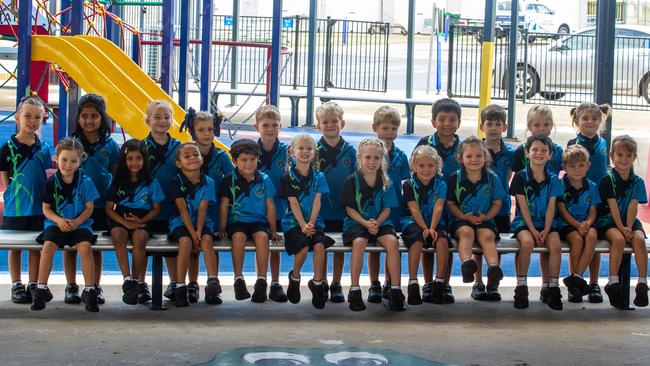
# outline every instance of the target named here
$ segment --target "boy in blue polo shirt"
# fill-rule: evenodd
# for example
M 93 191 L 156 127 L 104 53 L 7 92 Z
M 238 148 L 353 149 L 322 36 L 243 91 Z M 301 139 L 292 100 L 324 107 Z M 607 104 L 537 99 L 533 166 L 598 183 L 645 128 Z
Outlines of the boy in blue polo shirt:
M 243 139 L 234 142 L 231 147 L 231 153 L 236 169 L 233 173 L 226 175 L 222 181 L 219 190 L 219 195 L 221 199 L 220 216 L 220 227 L 219 231 L 222 238 L 230 238 L 232 242 L 232 249 L 233 267 L 235 276 L 234 287 L 236 301 L 250 298 L 254 302 L 264 302 L 267 298 L 267 268 L 269 253 L 269 239 L 277 241 L 276 215 L 273 200 L 276 194 L 275 188 L 270 178 L 258 170 L 258 161 L 260 154 L 259 144 L 247 139 Z M 252 298 L 247 289 L 243 274 L 243 266 L 245 251 L 245 244 L 248 239 L 253 239 L 256 249 L 257 277 Z
M 394 144 L 401 123 L 399 111 L 389 106 L 382 106 L 374 113 L 372 127 L 377 136 L 384 144 L 388 153 L 388 175 L 392 182 L 398 202 L 402 203 L 402 197 L 401 182 L 410 178 L 410 172 L 407 155 Z M 380 253 L 371 251 L 368 255 L 368 270 L 371 281 L 371 285 L 368 292 L 368 302 L 380 303 L 382 298 L 382 288 L 378 278 L 380 266 Z M 406 213 L 403 205 L 399 205 L 390 210 L 390 219 L 398 233 L 402 230 L 400 221 Z M 390 289 L 390 285 L 386 276 L 383 293 L 387 295 Z
M 51 168 L 51 158 L 48 144 L 40 141 L 38 133 L 44 113 L 44 107 L 38 98 L 29 97 L 21 101 L 18 106 L 15 117 L 18 128 L 18 132 L 5 142 L 0 149 L 0 174 L 3 184 L 6 189 L 4 193 L 4 214 L 1 227 L 6 230 L 20 230 L 41 231 L 43 227 L 42 202 L 42 188 L 46 181 L 46 169 Z M 22 250 L 9 250 L 9 266 L 12 283 L 11 294 L 11 302 L 24 304 L 31 303 L 33 290 L 35 290 L 38 276 L 38 263 L 40 259 L 40 250 L 29 250 L 29 282 L 27 291 L 21 281 L 21 272 Z
M 460 125 L 462 111 L 460 105 L 455 100 L 448 98 L 443 98 L 436 101 L 432 107 L 432 116 L 431 123 L 436 132 L 432 135 L 423 137 L 416 146 L 428 145 L 436 149 L 443 162 L 442 171 L 445 178 L 450 176 L 460 168 L 456 155 L 460 142 L 460 138 L 456 133 Z M 422 254 L 422 269 L 425 282 L 423 289 L 423 301 L 428 302 L 433 302 L 432 294 L 433 286 L 433 256 L 426 252 Z M 452 303 L 455 301 L 449 281 L 453 264 L 453 255 L 450 253 L 447 267 L 444 297 L 444 303 Z M 448 215 L 447 209 L 442 215 Z
M 261 172 L 269 176 L 274 185 L 276 192 L 280 190 L 280 182 L 282 177 L 287 171 L 286 166 L 288 162 L 288 147 L 285 143 L 280 142 L 278 138 L 281 126 L 281 114 L 277 107 L 269 105 L 260 107 L 255 115 L 255 127 L 260 136 L 258 143 L 261 153 L 258 163 L 258 167 Z M 279 281 L 280 261 L 280 252 L 273 252 L 270 254 L 271 284 L 269 291 L 269 298 L 274 301 L 279 302 L 287 302 L 287 297 Z M 280 221 L 286 210 L 286 201 L 277 196 L 274 199 L 276 215 L 276 227 L 280 229 L 281 225 Z
M 82 270 L 85 282 L 84 296 L 86 311 L 99 312 L 94 275 L 95 270 L 92 249 L 96 238 L 93 234 L 92 227 L 93 221 L 91 217 L 95 201 L 99 195 L 91 179 L 78 171 L 84 152 L 82 144 L 76 140 L 68 138 L 59 142 L 56 148 L 56 155 L 58 171 L 46 182 L 43 199 L 43 212 L 46 218 L 44 224 L 45 230 L 36 240 L 43 245 L 39 267 L 38 284 L 33 296 L 31 310 L 43 310 L 48 297 L 48 289 L 47 284 L 52 267 L 53 258 L 57 249 L 62 249 L 66 246 L 75 247 L 81 258 Z
M 501 135 L 507 131 L 507 114 L 505 109 L 501 106 L 494 104 L 490 104 L 481 111 L 481 121 L 480 128 L 485 134 L 484 142 L 490 154 L 492 163 L 490 167 L 497 176 L 501 182 L 505 192 L 507 193 L 512 170 L 514 147 L 504 142 Z M 475 275 L 475 281 L 473 286 L 471 295 L 473 299 L 480 300 L 499 301 L 501 298 L 497 288 L 486 288 L 482 281 L 482 254 L 474 254 L 473 258 L 477 263 L 478 269 Z M 510 225 L 511 201 L 509 196 L 504 200 L 500 211 L 494 219 L 497 229 L 501 233 L 510 233 Z
M 216 273 L 216 257 L 212 242 L 214 230 L 214 224 L 207 214 L 209 202 L 216 202 L 214 181 L 201 172 L 203 160 L 198 146 L 194 142 L 183 143 L 177 150 L 176 163 L 179 171 L 172 181 L 169 188 L 169 199 L 174 201 L 177 211 L 169 218 L 170 238 L 178 242 L 177 271 L 177 281 L 175 293 L 175 307 L 182 307 L 189 306 L 187 287 L 185 281 L 189 265 L 190 254 L 198 248 L 203 252 L 208 276 L 205 292 L 205 299 L 208 304 L 221 304 L 221 288 Z
M 355 148 L 341 137 L 341 131 L 344 127 L 343 110 L 337 103 L 332 101 L 321 104 L 316 110 L 317 128 L 322 132 L 322 137 L 317 144 L 317 154 L 319 170 L 325 174 L 330 192 L 322 198 L 321 216 L 325 221 L 325 232 L 343 232 L 343 220 L 346 216 L 345 210 L 340 206 L 342 191 L 342 183 L 348 176 L 354 172 L 357 162 Z M 342 275 L 345 257 L 343 252 L 334 252 L 333 257 L 333 276 L 331 286 L 327 286 L 327 256 L 325 256 L 323 271 L 325 287 L 325 296 L 330 291 L 330 301 L 337 303 L 345 301 L 340 282 Z
M 589 153 L 582 145 L 572 145 L 563 151 L 563 167 L 566 173 L 561 181 L 564 193 L 558 200 L 557 207 L 561 217 L 557 219 L 557 226 L 561 239 L 567 240 L 570 246 L 570 275 L 562 280 L 567 287 L 569 292 L 568 301 L 573 302 L 582 302 L 582 297 L 590 293 L 591 289 L 582 276 L 592 259 L 597 239 L 597 231 L 594 225 L 596 219 L 597 207 L 600 202 L 597 186 L 594 182 L 586 178 L 587 172 L 590 168 Z

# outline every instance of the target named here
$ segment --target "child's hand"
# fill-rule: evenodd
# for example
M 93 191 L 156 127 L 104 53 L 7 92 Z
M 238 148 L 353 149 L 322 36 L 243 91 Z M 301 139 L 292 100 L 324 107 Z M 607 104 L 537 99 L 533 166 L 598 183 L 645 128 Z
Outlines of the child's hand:
M 57 225 L 62 232 L 67 232 L 72 230 L 70 225 L 69 220 L 61 218 L 60 217 L 57 221 Z
M 127 221 L 125 225 L 126 228 L 130 230 L 134 230 L 138 229 L 143 226 L 142 225 L 138 223 L 127 219 Z
M 372 235 L 376 235 L 378 233 L 379 227 L 378 227 L 375 222 L 375 225 L 368 228 L 368 232 Z
M 70 231 L 76 230 L 77 228 L 81 223 L 76 219 L 72 220 L 67 220 L 70 228 Z
M 481 222 L 480 218 L 472 214 L 466 214 L 465 216 L 466 220 L 470 222 L 471 224 L 476 225 L 480 224 Z
M 124 217 L 126 220 L 134 222 L 140 224 L 144 223 L 141 218 L 130 213 L 126 213 L 124 216 Z
M 282 240 L 282 236 L 276 232 L 271 232 L 269 236 L 271 241 L 278 241 Z
M 228 238 L 227 232 L 225 227 L 219 229 L 219 236 L 221 240 L 224 240 Z
M 425 228 L 423 229 L 422 230 L 422 235 L 424 239 L 425 239 L 430 236 L 429 228 Z
M 530 229 L 531 235 L 532 235 L 535 242 L 536 246 L 541 246 L 542 242 L 542 240 L 540 240 L 541 236 L 541 233 L 536 229 L 532 229 L 531 231 Z
M 631 241 L 634 235 L 634 233 L 632 229 L 627 227 L 624 227 L 622 231 L 623 234 L 627 242 Z
M 378 230 L 378 226 L 376 221 L 373 219 L 369 219 L 371 220 L 366 221 L 366 227 L 369 231 L 370 232 L 372 230 Z
M 539 233 L 540 243 L 541 246 L 545 246 L 545 240 L 547 237 L 550 231 L 550 229 L 544 229 Z
M 488 216 L 484 214 L 479 212 L 478 219 L 480 220 L 480 224 L 481 223 L 489 221 Z
M 433 228 L 429 228 L 429 234 L 431 237 L 434 244 L 436 242 L 438 238 L 438 234 L 436 230 Z

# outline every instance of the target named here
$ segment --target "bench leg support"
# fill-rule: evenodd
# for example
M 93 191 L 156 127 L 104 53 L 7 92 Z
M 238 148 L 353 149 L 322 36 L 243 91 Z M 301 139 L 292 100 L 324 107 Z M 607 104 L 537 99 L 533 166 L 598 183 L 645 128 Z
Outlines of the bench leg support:
M 289 97 L 291 104 L 291 127 L 298 127 L 299 123 L 299 97 Z
M 414 104 L 407 103 L 405 106 L 406 115 L 407 119 L 406 134 L 410 135 L 414 134 L 415 109 L 416 105 Z
M 152 300 L 150 304 L 150 310 L 168 310 L 163 306 L 162 297 L 162 270 L 163 266 L 162 262 L 163 258 L 161 253 L 155 252 L 152 257 Z
M 629 307 L 630 303 L 630 274 L 632 255 L 628 253 L 623 255 L 621 265 L 619 271 L 619 280 L 621 287 L 625 307 Z

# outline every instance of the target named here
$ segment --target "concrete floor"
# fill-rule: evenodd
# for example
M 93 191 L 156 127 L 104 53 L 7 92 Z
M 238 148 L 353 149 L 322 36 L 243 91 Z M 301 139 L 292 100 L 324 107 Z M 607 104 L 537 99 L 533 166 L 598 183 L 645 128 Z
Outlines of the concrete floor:
M 531 288 L 531 307 L 525 311 L 512 308 L 512 287 L 502 288 L 504 300 L 500 303 L 481 303 L 469 299 L 470 287 L 454 287 L 458 303 L 444 306 L 428 304 L 413 306 L 403 313 L 388 312 L 380 305 L 370 304 L 365 312 L 353 313 L 343 304 L 328 304 L 323 311 L 312 308 L 307 289 L 303 287 L 303 300 L 299 305 L 273 303 L 253 304 L 249 301 L 235 302 L 231 286 L 224 287 L 224 304 L 215 307 L 200 303 L 189 308 L 175 309 L 172 304 L 166 312 L 154 312 L 143 306 L 130 306 L 122 304 L 120 286 L 105 286 L 108 302 L 98 314 L 87 313 L 82 306 L 62 304 L 63 286 L 54 285 L 55 300 L 42 312 L 30 311 L 29 306 L 11 304 L 4 295 L 0 305 L 0 363 L 4 365 L 147 365 L 151 364 L 182 365 L 209 362 L 216 354 L 236 348 L 257 346 L 299 348 L 367 347 L 387 349 L 441 363 L 465 365 L 645 365 L 649 363 L 647 353 L 650 336 L 650 310 L 617 311 L 604 304 L 565 304 L 565 310 L 556 313 L 537 301 L 538 288 Z M 9 286 L 1 285 L 0 294 L 9 294 Z

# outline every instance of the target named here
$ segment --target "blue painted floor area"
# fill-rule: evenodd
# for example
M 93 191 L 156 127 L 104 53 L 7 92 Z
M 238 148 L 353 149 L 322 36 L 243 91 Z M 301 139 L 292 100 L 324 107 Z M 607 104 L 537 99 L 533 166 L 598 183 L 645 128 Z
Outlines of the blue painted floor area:
M 320 132 L 315 129 L 297 128 L 282 128 L 280 139 L 288 143 L 292 137 L 300 133 L 310 133 L 316 140 L 320 139 Z M 408 154 L 413 150 L 421 136 L 400 136 L 395 142 L 397 146 Z M 119 274 L 119 269 L 114 252 L 105 252 L 104 256 L 103 271 L 108 274 Z M 372 133 L 352 132 L 344 132 L 343 136 L 347 141 L 356 146 L 362 139 L 376 136 Z M 8 139 L 15 131 L 15 120 L 0 123 L 0 142 Z M 230 253 L 220 253 L 220 273 L 227 274 L 232 274 L 232 259 Z M 514 255 L 508 253 L 502 257 L 503 269 L 506 276 L 515 276 L 514 263 Z M 54 149 L 52 129 L 52 122 L 42 125 L 42 139 L 50 144 L 54 156 Z M 254 253 L 247 253 L 244 268 L 244 272 L 248 274 L 255 274 L 255 264 Z M 281 273 L 285 274 L 291 271 L 293 261 L 286 253 L 282 253 Z M 539 256 L 533 255 L 529 272 L 529 276 L 540 276 L 538 260 Z M 235 139 L 248 138 L 257 140 L 258 136 L 255 131 L 237 131 Z M 54 263 L 53 272 L 63 272 L 62 261 L 58 252 Z M 606 276 L 608 272 L 608 256 L 603 255 L 600 276 Z M 8 271 L 7 257 L 0 254 L 0 272 Z M 220 140 L 229 147 L 234 140 L 230 139 L 227 131 L 223 131 Z M 457 255 L 455 257 L 452 275 L 460 275 L 460 265 Z M 402 274 L 407 275 L 407 255 L 402 255 Z M 568 274 L 568 256 L 564 256 L 562 270 L 563 275 Z M 310 257 L 304 267 L 304 273 L 313 273 Z M 120 129 L 114 136 L 119 143 L 123 140 L 121 132 Z M 349 273 L 349 252 L 346 261 L 345 273 Z M 22 268 L 26 268 L 27 259 L 25 251 L 23 255 L 25 265 Z M 632 275 L 636 276 L 636 267 L 632 266 Z M 205 274 L 205 267 L 201 262 L 201 272 Z M 368 274 L 365 266 L 363 274 Z M 0 111 L 1 119 L 3 111 Z

